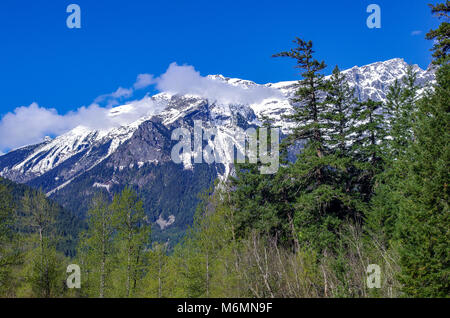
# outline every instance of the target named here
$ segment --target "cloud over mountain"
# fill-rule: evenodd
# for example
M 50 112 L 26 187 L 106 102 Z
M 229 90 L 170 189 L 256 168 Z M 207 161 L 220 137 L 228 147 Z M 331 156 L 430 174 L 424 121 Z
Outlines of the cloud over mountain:
M 255 86 L 247 87 L 235 86 L 215 78 L 201 76 L 199 72 L 192 66 L 186 65 L 181 66 L 176 63 L 171 63 L 166 72 L 156 79 L 156 86 L 158 90 L 163 91 L 180 94 L 187 94 L 198 95 L 213 101 L 225 104 L 251 104 L 260 102 L 266 98 L 282 96 L 279 91 L 267 87 Z
M 83 106 L 64 115 L 58 114 L 57 109 L 41 107 L 36 102 L 28 106 L 17 107 L 13 112 L 8 113 L 1 118 L 0 125 L 0 151 L 5 151 L 22 146 L 41 142 L 45 136 L 58 136 L 78 126 L 82 126 L 97 130 L 108 129 L 128 124 L 148 114 L 155 114 L 162 110 L 159 106 L 154 103 L 150 97 L 147 96 L 138 101 L 130 102 L 133 106 L 133 112 L 124 112 L 111 116 L 111 107 L 102 107 L 95 103 L 87 107 Z

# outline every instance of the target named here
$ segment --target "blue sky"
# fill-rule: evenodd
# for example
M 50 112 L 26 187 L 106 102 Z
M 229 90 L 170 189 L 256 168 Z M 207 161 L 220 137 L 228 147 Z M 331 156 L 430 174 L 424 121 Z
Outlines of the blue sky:
M 432 0 L 342 0 L 288 1 L 244 0 L 236 1 L 196 0 L 188 1 L 98 0 L 44 1 L 2 0 L 0 7 L 0 116 L 13 111 L 17 107 L 38 103 L 40 107 L 53 108 L 60 114 L 91 104 L 98 96 L 114 92 L 120 87 L 132 87 L 137 75 L 144 73 L 159 75 L 165 72 L 171 62 L 191 65 L 203 75 L 216 74 L 247 79 L 262 83 L 297 79 L 292 62 L 281 59 L 272 59 L 271 55 L 291 47 L 291 41 L 297 36 L 314 42 L 318 57 L 329 65 L 327 72 L 337 63 L 342 69 L 397 57 L 426 68 L 431 60 L 429 50 L 432 44 L 424 38 L 427 31 L 437 25 L 426 4 Z M 81 6 L 82 29 L 69 29 L 66 25 L 66 8 L 71 2 Z M 366 7 L 374 2 L 381 7 L 382 29 L 368 29 Z M 155 89 L 149 87 L 136 93 L 135 98 Z

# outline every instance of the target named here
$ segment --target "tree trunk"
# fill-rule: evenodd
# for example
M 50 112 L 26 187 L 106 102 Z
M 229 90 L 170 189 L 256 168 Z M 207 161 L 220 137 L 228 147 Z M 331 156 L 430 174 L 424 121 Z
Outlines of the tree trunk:
M 126 294 L 128 298 L 130 295 L 130 282 L 131 262 L 131 241 L 129 244 L 127 256 L 127 271 L 126 276 L 127 274 L 126 283 Z M 131 233 L 129 236 L 130 237 Z
M 128 225 L 127 223 L 128 229 L 128 242 L 127 261 L 127 271 L 126 276 L 127 274 L 126 283 L 126 293 L 128 298 L 130 295 L 130 282 L 131 262 L 132 242 L 132 233 L 131 214 L 130 216 L 131 211 L 127 211 L 127 217 Z
M 206 296 L 208 299 L 209 295 L 209 255 L 207 251 L 206 256 Z
M 163 250 L 161 246 L 158 250 L 157 248 L 158 254 L 158 297 L 161 298 L 162 298 L 162 280 L 161 275 L 162 277 L 163 259 L 164 255 L 163 254 Z
M 298 239 L 295 231 L 295 227 L 293 221 L 291 213 L 288 213 L 288 218 L 289 224 L 291 231 L 294 242 L 294 253 L 296 253 L 298 252 L 300 248 Z
M 103 237 L 102 242 L 102 260 L 101 264 L 100 287 L 100 292 L 99 297 L 102 298 L 104 297 L 104 293 L 105 277 L 105 267 L 106 257 L 105 244 L 105 240 Z

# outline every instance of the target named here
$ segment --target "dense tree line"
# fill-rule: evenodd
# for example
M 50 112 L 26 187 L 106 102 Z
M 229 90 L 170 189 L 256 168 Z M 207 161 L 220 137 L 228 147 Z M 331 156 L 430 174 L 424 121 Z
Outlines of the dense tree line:
M 55 297 L 61 296 L 78 297 L 448 297 L 450 293 L 449 234 L 449 111 L 450 99 L 449 32 L 448 14 L 450 3 L 432 6 L 432 12 L 444 20 L 438 29 L 430 31 L 426 37 L 435 40 L 436 83 L 429 87 L 418 87 L 412 67 L 406 76 L 391 87 L 385 104 L 371 100 L 358 100 L 337 66 L 329 80 L 324 77 L 325 62 L 316 60 L 312 42 L 296 38 L 292 50 L 273 55 L 293 59 L 302 76 L 297 86 L 296 96 L 292 99 L 293 113 L 286 116 L 294 125 L 292 133 L 282 142 L 282 165 L 275 175 L 260 174 L 261 164 L 235 164 L 235 176 L 203 193 L 194 220 L 181 243 L 171 249 L 167 244 L 150 242 L 150 222 L 134 189 L 126 188 L 112 200 L 100 194 L 92 200 L 87 218 L 87 229 L 80 235 L 76 255 L 65 254 L 57 247 L 62 235 L 57 226 L 57 211 L 41 192 L 25 192 L 18 209 L 7 187 L 0 183 L 0 295 L 6 296 Z M 81 265 L 82 289 L 68 290 L 65 284 L 65 266 L 72 263 Z M 366 281 L 369 264 L 377 264 L 381 270 L 381 288 L 369 288 Z M 288 160 L 288 154 L 297 144 L 303 147 L 295 160 Z M 265 125 L 270 125 L 270 118 L 265 118 Z

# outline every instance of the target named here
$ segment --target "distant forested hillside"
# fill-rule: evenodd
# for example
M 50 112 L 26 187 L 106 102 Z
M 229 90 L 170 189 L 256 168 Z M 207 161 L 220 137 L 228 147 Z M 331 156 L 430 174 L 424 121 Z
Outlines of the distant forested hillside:
M 51 209 L 55 210 L 56 229 L 61 238 L 57 245 L 58 250 L 62 252 L 67 256 L 74 256 L 76 247 L 78 243 L 79 232 L 85 227 L 85 221 L 71 211 L 72 210 L 65 209 L 51 199 L 47 199 L 48 204 Z M 4 189 L 1 195 L 5 196 L 8 192 L 7 196 L 10 200 L 11 207 L 18 218 L 14 228 L 19 232 L 26 232 L 27 230 L 20 221 L 20 217 L 23 213 L 23 200 L 26 193 L 35 196 L 40 192 L 26 185 L 15 183 L 9 180 L 0 177 L 0 186 Z M 3 196 L 2 200 L 6 200 Z

